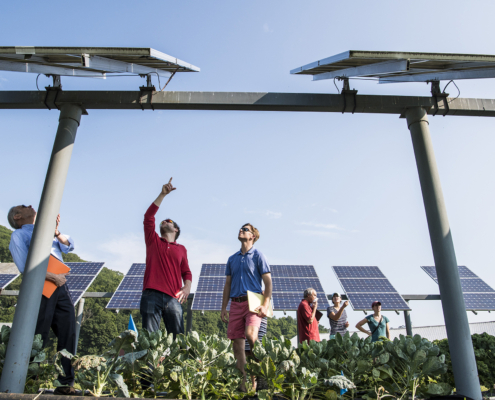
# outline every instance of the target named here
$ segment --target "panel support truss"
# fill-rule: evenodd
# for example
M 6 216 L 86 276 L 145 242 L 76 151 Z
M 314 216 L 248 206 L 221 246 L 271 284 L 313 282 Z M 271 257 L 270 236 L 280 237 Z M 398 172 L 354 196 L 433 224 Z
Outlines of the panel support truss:
M 36 109 L 59 108 L 65 103 L 79 104 L 85 109 L 123 109 L 134 110 L 151 109 L 151 104 L 155 110 L 233 110 L 256 111 L 330 112 L 341 113 L 345 105 L 343 96 L 338 94 L 284 93 L 250 92 L 164 92 L 118 91 L 60 91 L 56 96 L 48 96 L 46 91 L 0 91 L 0 109 Z M 434 115 L 478 116 L 495 117 L 495 99 L 443 98 L 407 96 L 355 95 L 354 113 L 385 114 L 394 114 L 404 117 L 407 108 L 420 107 L 426 110 L 427 114 Z

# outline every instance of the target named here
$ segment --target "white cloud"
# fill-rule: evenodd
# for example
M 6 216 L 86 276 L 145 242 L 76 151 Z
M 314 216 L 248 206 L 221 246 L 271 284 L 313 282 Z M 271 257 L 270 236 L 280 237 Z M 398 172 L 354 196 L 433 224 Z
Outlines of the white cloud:
M 339 236 L 340 235 L 334 232 L 323 231 L 313 230 L 297 230 L 294 232 L 307 236 L 318 236 L 334 238 L 338 238 Z
M 269 23 L 264 23 L 263 28 L 264 32 L 268 33 L 272 33 L 274 30 L 275 29 L 271 29 L 268 24 Z
M 324 209 L 322 210 L 327 211 L 334 213 L 338 213 L 339 212 L 335 209 L 327 207 L 322 208 Z
M 359 232 L 356 230 L 351 230 L 343 228 L 335 224 L 328 224 L 309 222 L 301 222 L 300 225 L 310 226 L 316 228 L 321 228 L 325 229 L 342 231 L 354 233 Z
M 244 208 L 243 212 L 246 214 L 257 214 L 266 216 L 271 219 L 277 219 L 282 217 L 282 213 L 280 212 L 268 210 L 262 210 L 264 211 L 256 210 L 249 210 L 245 208 Z
M 313 227 L 318 228 L 330 229 L 343 230 L 343 229 L 339 227 L 335 224 L 327 224 L 308 222 L 301 222 L 300 224 L 302 225 L 309 226 Z
M 267 210 L 265 214 L 266 215 L 270 218 L 272 219 L 276 219 L 281 218 L 282 214 L 281 212 L 276 212 L 268 210 Z

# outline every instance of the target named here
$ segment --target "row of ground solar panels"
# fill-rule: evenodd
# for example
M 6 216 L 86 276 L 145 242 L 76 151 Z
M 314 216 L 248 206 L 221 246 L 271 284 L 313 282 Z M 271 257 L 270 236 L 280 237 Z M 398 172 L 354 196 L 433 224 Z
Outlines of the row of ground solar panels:
M 377 300 L 381 302 L 383 310 L 406 310 L 410 308 L 377 266 L 361 267 L 335 266 L 333 269 L 354 310 L 369 310 L 373 301 Z M 459 266 L 459 272 L 466 310 L 471 311 L 490 311 L 495 310 L 495 290 L 493 289 L 465 266 Z M 421 267 L 424 271 L 437 282 L 436 267 Z
M 274 310 L 284 311 L 297 310 L 302 299 L 304 290 L 311 287 L 317 292 L 318 302 L 318 309 L 325 310 L 328 308 L 329 304 L 324 290 L 313 266 L 309 265 L 270 265 L 272 281 L 272 298 Z M 192 306 L 192 310 L 210 311 L 221 310 L 224 286 L 226 277 L 225 276 L 226 264 L 203 264 L 200 275 Z M 230 308 L 230 301 L 227 308 Z
M 105 263 L 89 262 L 85 263 L 77 262 L 64 263 L 71 269 L 70 274 L 66 276 L 67 284 L 72 301 L 74 305 L 79 301 L 82 296 L 87 290 L 103 267 Z M 18 274 L 0 274 L 0 290 L 6 287 L 20 275 Z
M 370 310 L 372 301 L 380 300 L 383 310 L 410 310 L 408 305 L 377 266 L 334 266 L 333 269 L 354 310 Z M 313 266 L 303 265 L 275 265 L 271 267 L 273 286 L 273 304 L 275 310 L 296 310 L 301 300 L 303 291 L 311 286 L 316 290 L 319 300 L 319 309 L 325 309 L 329 306 L 324 290 Z M 194 310 L 220 310 L 225 279 L 225 264 L 203 264 L 192 306 Z M 486 310 L 495 310 L 495 290 L 493 289 L 465 266 L 459 266 L 459 272 L 464 297 L 467 310 L 479 311 Z M 107 305 L 108 309 L 139 309 L 146 264 L 133 264 Z M 66 263 L 71 269 L 67 282 L 73 303 L 76 304 L 91 284 L 103 267 L 104 263 Z M 19 275 L 13 274 L 0 274 L 0 289 L 4 288 Z M 421 267 L 437 283 L 436 267 Z

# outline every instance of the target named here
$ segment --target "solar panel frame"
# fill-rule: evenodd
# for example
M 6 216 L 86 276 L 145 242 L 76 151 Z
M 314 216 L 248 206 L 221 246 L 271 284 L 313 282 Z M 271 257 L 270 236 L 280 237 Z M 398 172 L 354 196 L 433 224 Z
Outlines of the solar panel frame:
M 69 274 L 66 278 L 67 280 L 67 286 L 72 301 L 75 306 L 78 303 L 82 296 L 91 285 L 103 268 L 105 263 L 103 262 L 67 262 L 66 264 L 71 270 Z
M 343 290 L 346 294 L 352 307 L 356 311 L 365 311 L 372 310 L 371 305 L 373 301 L 380 301 L 382 304 L 382 310 L 387 311 L 391 310 L 396 311 L 402 311 L 411 310 L 410 306 L 402 297 L 383 273 L 377 266 L 334 266 L 332 267 Z
M 466 308 L 466 311 L 495 311 L 495 290 L 475 274 L 475 273 L 465 266 L 458 266 L 460 281 Z M 435 266 L 421 266 L 421 269 L 425 272 L 438 284 L 438 280 Z
M 128 309 L 132 310 L 139 309 L 143 286 L 144 276 L 146 268 L 146 263 L 133 263 L 129 270 L 120 283 L 106 307 L 106 309 L 114 309 L 118 310 L 123 309 Z
M 4 289 L 17 278 L 20 274 L 0 274 L 0 291 Z
M 328 308 L 329 304 L 322 286 L 313 265 L 271 265 L 270 268 L 272 277 L 273 287 L 272 298 L 274 310 L 287 311 L 296 311 L 302 299 L 303 291 L 309 287 L 313 287 L 316 291 L 319 299 L 318 309 Z M 203 264 L 192 306 L 192 310 L 197 311 L 220 311 L 225 281 L 226 264 Z M 208 294 L 212 296 L 207 300 Z

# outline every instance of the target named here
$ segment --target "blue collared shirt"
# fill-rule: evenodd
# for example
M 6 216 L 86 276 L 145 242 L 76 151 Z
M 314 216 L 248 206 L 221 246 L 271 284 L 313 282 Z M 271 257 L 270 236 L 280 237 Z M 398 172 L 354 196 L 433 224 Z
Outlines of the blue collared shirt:
M 226 267 L 225 274 L 226 276 L 231 275 L 231 284 L 230 297 L 233 298 L 247 295 L 247 290 L 261 294 L 262 292 L 262 275 L 271 272 L 270 267 L 262 253 L 253 247 L 244 255 L 240 251 L 229 257 Z
M 16 230 L 12 233 L 9 248 L 15 263 L 20 272 L 23 273 L 34 228 L 34 224 L 24 224 L 21 228 Z M 61 261 L 63 261 L 62 256 L 62 252 L 66 254 L 74 250 L 74 243 L 73 239 L 66 235 L 63 235 L 69 240 L 69 246 L 64 245 L 63 243 L 59 242 L 57 238 L 53 239 L 51 254 Z

